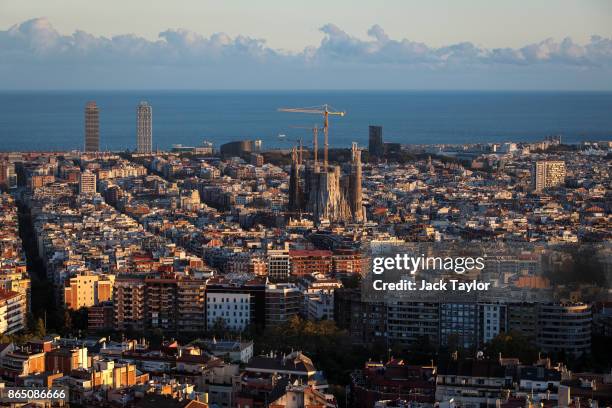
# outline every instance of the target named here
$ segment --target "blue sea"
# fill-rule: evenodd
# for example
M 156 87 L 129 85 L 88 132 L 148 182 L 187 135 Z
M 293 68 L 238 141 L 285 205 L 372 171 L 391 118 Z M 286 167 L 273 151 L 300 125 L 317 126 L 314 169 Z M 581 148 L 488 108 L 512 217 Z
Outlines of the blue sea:
M 278 107 L 307 107 L 327 103 L 337 109 L 346 111 L 346 117 L 332 117 L 330 128 L 330 146 L 347 147 L 354 141 L 367 147 L 368 124 L 383 125 L 385 141 L 418 144 L 530 141 L 540 140 L 547 135 L 561 134 L 564 142 L 573 143 L 585 140 L 612 140 L 612 92 L 526 92 L 320 91 L 70 91 L 25 92 L 0 92 L 0 151 L 64 150 L 83 149 L 84 106 L 88 100 L 95 100 L 100 108 L 101 148 L 107 150 L 122 150 L 135 148 L 136 105 L 144 99 L 153 106 L 153 138 L 155 148 L 166 149 L 175 144 L 198 146 L 204 140 L 212 141 L 217 146 L 228 141 L 244 139 L 262 139 L 264 148 L 289 148 L 295 139 L 303 138 L 310 143 L 311 135 L 309 130 L 294 127 L 319 125 L 323 119 L 317 115 L 277 112 Z M 279 138 L 280 133 L 286 135 L 285 140 Z

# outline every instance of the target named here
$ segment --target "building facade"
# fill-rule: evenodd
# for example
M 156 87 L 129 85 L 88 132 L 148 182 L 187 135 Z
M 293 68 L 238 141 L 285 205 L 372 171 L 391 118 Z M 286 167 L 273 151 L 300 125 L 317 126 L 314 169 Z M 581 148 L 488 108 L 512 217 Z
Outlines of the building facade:
M 85 110 L 85 152 L 95 152 L 100 151 L 100 140 L 99 117 L 99 108 L 93 100 L 87 103 Z
M 547 188 L 551 188 L 563 185 L 565 183 L 566 171 L 565 161 L 536 161 L 533 167 L 532 174 L 532 182 L 534 191 L 539 192 Z
M 152 107 L 148 103 L 143 101 L 137 106 L 137 153 L 152 153 Z
M 95 174 L 87 170 L 80 173 L 79 184 L 79 193 L 88 195 L 95 194 L 97 190 L 97 178 Z
M 370 125 L 369 128 L 369 141 L 368 150 L 371 157 L 380 158 L 384 156 L 383 130 L 382 126 L 378 126 Z
M 14 334 L 24 329 L 26 324 L 26 298 L 21 294 L 16 292 L 1 290 L 0 288 L 0 334 Z
M 280 283 L 278 284 L 268 284 L 266 287 L 266 326 L 273 325 L 279 325 L 287 322 L 290 318 L 298 315 L 301 309 L 303 301 L 303 297 L 301 292 L 295 285 L 288 283 Z
M 65 282 L 64 291 L 64 302 L 66 307 L 71 310 L 77 310 L 83 307 L 89 307 L 112 299 L 114 276 L 108 276 L 92 274 L 81 274 L 72 277 Z
M 591 346 L 592 312 L 590 305 L 578 303 L 573 304 L 541 304 L 538 308 L 537 345 L 539 349 L 545 352 L 565 352 L 577 356 L 590 352 Z

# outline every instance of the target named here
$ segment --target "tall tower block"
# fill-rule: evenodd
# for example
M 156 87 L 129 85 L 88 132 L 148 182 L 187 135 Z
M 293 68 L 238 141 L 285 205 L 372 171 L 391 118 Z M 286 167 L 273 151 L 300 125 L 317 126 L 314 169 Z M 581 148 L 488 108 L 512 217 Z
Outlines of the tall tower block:
M 99 117 L 99 109 L 94 100 L 87 103 L 85 110 L 85 152 L 95 152 L 100 151 Z
M 152 153 L 152 107 L 146 102 L 140 102 L 137 108 L 137 153 Z

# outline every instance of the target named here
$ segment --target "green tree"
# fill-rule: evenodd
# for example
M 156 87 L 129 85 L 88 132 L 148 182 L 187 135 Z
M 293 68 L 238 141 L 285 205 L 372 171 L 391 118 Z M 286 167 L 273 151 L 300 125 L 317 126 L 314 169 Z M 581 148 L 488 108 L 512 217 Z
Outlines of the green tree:
M 217 318 L 214 323 L 211 331 L 213 335 L 218 337 L 223 338 L 227 337 L 229 333 L 229 330 L 225 321 L 223 318 Z
M 533 343 L 524 336 L 517 332 L 512 331 L 505 333 L 500 333 L 487 344 L 485 350 L 485 354 L 490 358 L 498 358 L 500 352 L 503 357 L 517 358 L 523 363 L 531 363 L 535 361 L 537 357 L 537 350 Z
M 65 333 L 69 333 L 72 331 L 73 327 L 71 314 L 69 310 L 68 309 L 64 309 L 63 318 L 63 329 Z
M 46 330 L 44 321 L 42 318 L 38 318 L 35 323 L 33 334 L 34 336 L 42 338 L 46 335 Z

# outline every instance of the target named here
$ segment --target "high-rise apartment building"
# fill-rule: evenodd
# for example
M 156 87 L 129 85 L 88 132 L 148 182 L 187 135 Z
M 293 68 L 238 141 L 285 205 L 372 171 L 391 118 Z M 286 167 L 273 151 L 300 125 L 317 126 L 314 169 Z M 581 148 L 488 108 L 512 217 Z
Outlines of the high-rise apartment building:
M 369 128 L 369 143 L 368 150 L 371 157 L 375 157 L 379 158 L 384 156 L 384 152 L 383 131 L 382 126 L 375 126 L 371 125 Z
M 479 303 L 479 345 L 481 346 L 490 342 L 494 338 L 501 333 L 507 332 L 507 307 L 505 304 L 493 303 Z
M 374 302 L 364 301 L 359 290 L 353 289 L 342 288 L 334 291 L 334 319 L 338 327 L 348 331 L 351 341 L 355 344 L 360 344 L 367 345 L 379 342 L 385 344 L 387 340 L 387 305 L 383 302 Z
M 206 329 L 205 314 L 205 301 L 204 294 L 206 281 L 189 277 L 180 277 L 175 274 L 168 274 L 157 277 L 145 279 L 146 286 L 145 305 L 146 325 L 151 328 L 159 328 L 167 332 L 181 333 L 190 332 L 200 332 Z
M 79 181 L 79 194 L 95 194 L 97 190 L 96 185 L 97 179 L 95 174 L 87 170 L 81 173 Z
M 387 332 L 387 336 L 390 341 L 404 345 L 410 345 L 425 337 L 432 345 L 437 346 L 438 342 L 438 334 L 440 322 L 440 305 L 436 302 L 406 301 L 399 300 L 387 301 L 386 322 Z
M 217 324 L 221 324 L 231 331 L 242 331 L 249 326 L 262 327 L 266 324 L 266 287 L 265 280 L 260 278 L 247 281 L 233 281 L 222 278 L 214 278 L 209 280 L 206 289 L 206 315 L 208 330 L 214 328 Z
M 566 171 L 565 162 L 561 161 L 536 161 L 533 167 L 532 174 L 532 184 L 535 191 L 541 191 L 545 189 L 563 185 L 565 182 Z
M 299 277 L 308 276 L 314 273 L 326 274 L 330 274 L 332 270 L 332 252 L 324 250 L 290 250 L 289 252 L 291 269 L 291 275 Z
M 284 280 L 288 278 L 290 274 L 290 258 L 288 249 L 273 249 L 267 251 L 267 255 L 266 259 L 267 263 L 267 269 L 269 278 L 275 280 Z
M 151 153 L 152 149 L 152 107 L 148 103 L 143 101 L 138 105 L 137 112 L 137 153 Z
M 537 334 L 538 314 L 538 305 L 535 303 L 522 302 L 524 303 L 509 303 L 507 309 L 507 321 L 508 331 L 515 332 L 525 337 L 529 342 L 535 342 Z
M 302 307 L 303 301 L 303 297 L 301 292 L 294 284 L 288 283 L 279 283 L 277 284 L 267 284 L 265 289 L 266 303 L 266 326 L 280 325 L 288 322 L 290 318 L 298 315 Z
M 144 329 L 145 325 L 145 320 L 146 286 L 143 278 L 139 277 L 120 276 L 115 282 L 113 296 L 115 323 L 115 330 L 125 330 L 129 328 L 140 330 Z
M 99 108 L 93 100 L 87 103 L 85 110 L 85 152 L 95 152 L 100 151 L 99 119 Z
M 538 307 L 537 343 L 538 348 L 545 352 L 563 352 L 577 356 L 590 352 L 591 347 L 592 313 L 590 305 L 580 303 L 570 304 L 543 304 Z
M 66 308 L 73 310 L 77 310 L 83 307 L 89 307 L 112 299 L 112 295 L 114 279 L 113 275 L 106 276 L 88 273 L 84 273 L 70 278 L 65 281 L 64 294 L 64 301 Z
M 24 296 L 19 293 L 0 289 L 0 335 L 7 334 L 14 334 L 24 329 L 26 324 L 26 300 Z

